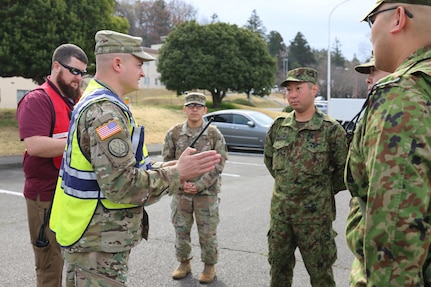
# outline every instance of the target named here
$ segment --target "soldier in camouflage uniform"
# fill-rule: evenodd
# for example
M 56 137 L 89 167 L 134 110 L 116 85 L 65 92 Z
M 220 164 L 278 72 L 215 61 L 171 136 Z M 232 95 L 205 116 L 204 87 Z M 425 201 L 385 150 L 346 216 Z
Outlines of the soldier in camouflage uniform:
M 364 234 L 364 226 L 360 223 L 362 219 L 362 214 L 360 208 L 360 203 L 357 197 L 352 197 L 350 203 L 350 211 L 348 215 L 346 226 L 345 234 L 348 242 L 363 240 Z M 390 74 L 390 73 L 375 69 L 375 63 L 374 56 L 372 56 L 369 62 L 356 66 L 355 69 L 359 73 L 367 75 L 366 82 L 368 86 L 368 92 L 371 91 L 372 87 L 382 78 Z M 351 267 L 350 278 L 350 287 L 366 287 L 366 277 L 362 262 L 356 257 L 355 257 Z
M 217 240 L 217 226 L 219 222 L 219 200 L 218 195 L 221 185 L 221 175 L 227 156 L 227 150 L 224 137 L 215 126 L 210 125 L 203 133 L 196 143 L 197 152 L 214 150 L 221 155 L 221 160 L 214 170 L 192 180 L 183 182 L 178 191 L 173 196 L 171 204 L 172 214 L 172 222 L 175 228 L 176 238 L 175 248 L 177 260 L 181 263 L 172 275 L 174 279 L 181 279 L 191 272 L 191 240 L 190 235 L 193 222 L 193 212 L 195 216 L 201 250 L 201 260 L 205 264 L 204 269 L 199 278 L 200 283 L 209 283 L 213 281 L 215 276 L 215 265 L 218 261 Z M 207 111 L 205 95 L 199 93 L 190 93 L 185 96 L 184 112 L 187 116 L 187 120 L 172 127 L 166 135 L 162 151 L 163 161 L 170 161 L 178 158 L 204 128 L 204 123 L 202 117 Z
M 289 71 L 286 79 L 281 85 L 286 87 L 286 95 L 289 103 L 295 110 L 276 119 L 267 134 L 264 152 L 264 163 L 275 180 L 270 211 L 271 215 L 270 228 L 268 234 L 268 260 L 271 266 L 271 287 L 291 286 L 295 261 L 294 249 L 299 248 L 306 268 L 310 276 L 311 286 L 335 286 L 333 275 L 332 266 L 337 257 L 335 238 L 336 234 L 332 227 L 336 215 L 334 194 L 345 189 L 343 181 L 343 174 L 347 152 L 347 145 L 345 132 L 339 123 L 317 109 L 314 105 L 314 100 L 318 91 L 317 80 L 317 73 L 314 69 L 302 67 Z
M 406 1 L 402 0 L 392 1 L 379 1 L 362 20 L 367 21 L 372 28 L 371 33 L 376 69 L 393 73 L 381 79 L 371 90 L 367 107 L 351 143 L 346 170 L 346 183 L 351 194 L 359 200 L 362 217 L 357 223 L 364 231 L 364 236 L 347 238 L 349 246 L 362 265 L 366 275 L 366 282 L 351 282 L 351 286 L 431 286 L 429 265 L 430 259 L 431 229 L 430 223 L 431 217 L 431 92 L 431 1 L 427 0 Z
M 136 124 L 128 107 L 122 100 L 126 94 L 138 89 L 138 80 L 145 75 L 142 70 L 143 62 L 154 60 L 152 56 L 144 52 L 141 46 L 142 39 L 111 31 L 102 30 L 96 33 L 96 76 L 90 82 L 83 96 L 73 112 L 65 151 L 57 185 L 50 221 L 50 227 L 56 234 L 57 241 L 63 248 L 63 254 L 67 265 L 66 286 L 126 286 L 130 250 L 147 236 L 148 218 L 143 206 L 154 201 L 168 191 L 175 192 L 182 181 L 189 180 L 212 170 L 220 160 L 220 156 L 215 151 L 205 152 L 194 155 L 194 149 L 187 149 L 178 160 L 167 163 L 151 163 L 148 158 L 144 142 L 144 129 Z

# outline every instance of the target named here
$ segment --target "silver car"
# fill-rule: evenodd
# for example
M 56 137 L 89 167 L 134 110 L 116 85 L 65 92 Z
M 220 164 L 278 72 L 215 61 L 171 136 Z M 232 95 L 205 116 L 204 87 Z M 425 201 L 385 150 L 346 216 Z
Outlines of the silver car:
M 224 136 L 227 144 L 228 148 L 237 148 L 256 149 L 263 150 L 264 147 L 266 134 L 268 130 L 273 122 L 272 118 L 265 114 L 257 111 L 241 109 L 229 109 L 227 110 L 222 110 L 206 114 L 203 118 L 206 123 L 210 118 L 214 118 L 212 124 L 216 126 Z

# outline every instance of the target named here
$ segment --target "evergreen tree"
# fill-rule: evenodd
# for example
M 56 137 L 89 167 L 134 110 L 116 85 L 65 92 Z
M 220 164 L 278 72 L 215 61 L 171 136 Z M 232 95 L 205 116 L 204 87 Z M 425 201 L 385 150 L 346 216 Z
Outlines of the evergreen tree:
M 288 60 L 287 49 L 285 45 L 282 37 L 279 32 L 275 31 L 271 31 L 267 38 L 267 44 L 270 55 L 277 59 L 277 69 L 275 77 L 276 79 L 276 83 L 282 82 L 285 78 L 288 67 Z
M 24 1 L 12 0 L 2 0 L 0 4 L 0 30 L 3 34 L 0 38 L 0 61 L 1 65 L 0 76 L 5 77 L 17 76 L 32 79 L 39 84 L 43 82 L 46 75 L 50 74 L 51 68 L 51 58 L 55 48 L 64 43 L 72 43 L 81 47 L 86 53 L 89 59 L 89 71 L 95 67 L 90 64 L 95 62 L 94 49 L 95 44 L 94 37 L 98 30 L 111 29 L 120 32 L 126 32 L 128 28 L 127 20 L 114 15 L 115 0 L 103 0 L 97 1 L 83 0 L 79 1 L 65 0 L 53 0 L 49 1 L 41 0 Z
M 316 63 L 314 56 L 310 47 L 304 36 L 301 32 L 298 32 L 295 37 L 290 43 L 288 55 L 289 63 L 289 69 L 293 69 L 295 68 L 304 66 L 313 67 Z
M 331 64 L 332 64 L 337 68 L 344 68 L 345 66 L 346 59 L 344 57 L 341 50 L 341 46 L 342 46 L 339 40 L 336 37 L 333 49 L 331 52 Z
M 257 14 L 255 9 L 254 11 L 253 9 L 252 14 L 248 20 L 247 19 L 247 24 L 244 26 L 248 29 L 254 32 L 260 36 L 261 38 L 265 39 L 266 29 L 263 25 L 262 21 L 261 21 L 259 16 Z
M 253 90 L 257 93 L 269 91 L 274 82 L 275 62 L 268 52 L 266 44 L 257 34 L 247 29 L 224 23 L 214 23 L 206 25 L 199 25 L 194 20 L 177 26 L 168 36 L 165 43 L 159 51 L 158 70 L 161 75 L 160 79 L 169 90 L 173 90 L 179 93 L 196 89 L 206 90 L 211 93 L 214 107 L 218 107 L 229 90 L 243 92 L 247 94 Z

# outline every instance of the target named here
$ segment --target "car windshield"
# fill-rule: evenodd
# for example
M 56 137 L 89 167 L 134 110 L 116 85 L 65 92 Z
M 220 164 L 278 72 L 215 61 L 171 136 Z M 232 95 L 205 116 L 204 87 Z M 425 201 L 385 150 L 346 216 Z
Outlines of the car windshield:
M 270 125 L 273 123 L 273 119 L 265 114 L 257 113 L 252 113 L 253 118 L 260 124 L 265 126 Z
M 323 113 L 327 114 L 327 104 L 325 103 L 316 103 L 315 101 L 315 106 L 320 109 Z

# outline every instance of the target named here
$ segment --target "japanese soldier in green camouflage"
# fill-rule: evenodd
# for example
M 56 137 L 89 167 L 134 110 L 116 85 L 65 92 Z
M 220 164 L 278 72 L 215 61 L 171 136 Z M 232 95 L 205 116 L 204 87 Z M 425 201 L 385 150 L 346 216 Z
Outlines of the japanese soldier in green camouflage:
M 363 236 L 346 236 L 348 245 L 360 264 L 365 276 L 350 276 L 352 286 L 431 286 L 430 250 L 431 240 L 431 66 L 431 0 L 379 0 L 361 21 L 367 21 L 371 28 L 371 35 L 376 69 L 392 73 L 383 78 L 371 89 L 366 109 L 351 141 L 346 170 L 346 184 L 351 194 L 359 203 L 360 219 L 355 223 L 357 231 L 363 229 Z M 348 225 L 353 224 L 349 217 Z
M 358 241 L 363 241 L 364 233 L 364 225 L 360 223 L 363 217 L 360 206 L 362 204 L 358 197 L 352 197 L 350 203 L 350 208 L 345 229 L 345 234 L 347 242 Z M 367 75 L 366 82 L 368 86 L 368 92 L 370 92 L 373 86 L 382 78 L 390 74 L 390 73 L 375 69 L 375 63 L 374 56 L 372 56 L 369 62 L 356 66 L 355 69 L 359 73 Z M 366 274 L 363 265 L 363 259 L 362 261 L 357 257 L 355 257 L 351 268 L 349 279 L 351 287 L 366 287 Z
M 280 85 L 286 87 L 286 94 L 289 104 L 294 110 L 276 119 L 267 134 L 264 152 L 264 163 L 275 180 L 271 203 L 271 213 L 270 228 L 268 234 L 268 260 L 270 265 L 271 287 L 291 286 L 295 261 L 295 249 L 299 248 L 306 268 L 310 276 L 311 286 L 335 286 L 332 267 L 337 257 L 335 238 L 336 234 L 332 227 L 332 223 L 335 219 L 335 193 L 345 189 L 343 174 L 347 152 L 347 145 L 345 132 L 339 123 L 316 108 L 313 102 L 318 91 L 317 80 L 317 73 L 314 69 L 303 67 L 288 71 L 287 79 Z

